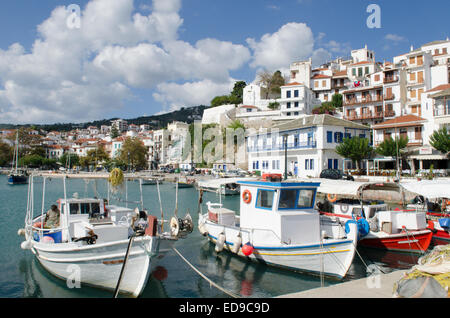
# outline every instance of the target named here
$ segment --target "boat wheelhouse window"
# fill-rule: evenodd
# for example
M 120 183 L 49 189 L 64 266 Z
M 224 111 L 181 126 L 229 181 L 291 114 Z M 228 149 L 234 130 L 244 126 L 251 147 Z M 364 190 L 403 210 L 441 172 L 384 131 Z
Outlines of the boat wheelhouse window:
M 89 212 L 90 208 L 90 204 L 88 203 L 82 203 L 80 204 L 81 210 L 81 214 L 89 214 L 90 210 Z
M 281 190 L 280 194 L 279 209 L 295 209 L 296 207 L 297 190 L 287 189 L 283 190 Z
M 312 208 L 314 203 L 315 191 L 316 190 L 310 189 L 300 189 L 299 192 L 297 206 L 297 208 Z
M 91 203 L 91 212 L 97 214 L 95 213 L 100 213 L 100 204 L 98 203 Z
M 77 203 L 70 203 L 70 214 L 79 214 L 79 204 Z
M 258 196 L 257 200 L 256 205 L 257 208 L 272 209 L 273 203 L 274 193 L 276 193 L 272 190 L 258 190 Z

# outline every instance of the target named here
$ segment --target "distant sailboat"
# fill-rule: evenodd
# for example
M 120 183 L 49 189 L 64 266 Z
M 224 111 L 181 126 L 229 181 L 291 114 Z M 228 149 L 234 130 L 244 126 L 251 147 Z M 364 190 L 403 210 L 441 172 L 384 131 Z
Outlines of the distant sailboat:
M 19 147 L 18 136 L 18 132 L 17 130 L 16 139 L 14 153 L 12 166 L 10 174 L 8 176 L 8 184 L 12 185 L 19 184 L 27 184 L 28 182 L 28 175 L 26 171 L 20 170 L 18 168 L 18 161 Z

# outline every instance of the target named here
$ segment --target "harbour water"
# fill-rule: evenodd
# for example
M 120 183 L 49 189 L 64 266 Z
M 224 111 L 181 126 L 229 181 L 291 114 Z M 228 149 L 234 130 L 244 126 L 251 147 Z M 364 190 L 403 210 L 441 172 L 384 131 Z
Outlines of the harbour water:
M 194 266 L 211 280 L 226 290 L 243 297 L 269 298 L 319 287 L 323 284 L 320 277 L 296 273 L 245 260 L 226 252 L 216 253 L 212 244 L 200 234 L 197 228 L 198 214 L 198 191 L 194 188 L 180 188 L 178 194 L 178 216 L 183 217 L 188 211 L 191 215 L 195 226 L 193 233 L 175 243 L 176 249 Z M 24 251 L 20 247 L 23 237 L 17 236 L 17 230 L 23 227 L 27 201 L 27 185 L 9 186 L 5 176 L 0 176 L 0 201 L 2 205 L 0 216 L 0 256 L 2 260 L 0 264 L 0 298 L 20 298 L 24 297 L 39 298 L 76 298 L 80 297 L 95 298 L 112 298 L 112 292 L 89 287 L 69 288 L 66 282 L 51 275 L 40 265 L 30 251 Z M 230 297 L 216 288 L 190 268 L 173 250 L 155 264 L 153 272 L 141 297 L 146 298 L 219 298 Z M 354 261 L 345 280 L 359 279 L 368 276 L 367 266 L 375 264 L 377 268 L 386 273 L 398 269 L 406 269 L 417 263 L 418 256 L 408 253 L 398 253 L 358 248 L 359 255 L 355 256 Z M 75 192 L 80 197 L 90 196 L 107 197 L 106 180 L 90 181 L 79 179 L 69 179 L 67 183 L 67 193 L 70 198 Z M 175 186 L 171 183 L 166 182 L 160 185 L 162 206 L 165 220 L 170 220 L 175 210 Z M 143 189 L 144 206 L 152 215 L 161 216 L 156 185 L 145 185 Z M 44 212 L 59 198 L 63 196 L 61 179 L 47 179 Z M 35 215 L 40 214 L 42 207 L 42 178 L 35 181 L 35 202 L 34 211 Z M 140 201 L 139 183 L 130 180 L 127 184 L 128 190 L 128 201 Z M 225 207 L 239 211 L 239 196 L 221 197 Z M 203 211 L 206 211 L 206 201 L 219 202 L 218 194 L 204 192 L 203 198 Z M 324 278 L 323 286 L 339 283 L 337 280 Z M 128 207 L 135 208 L 138 203 L 128 203 Z

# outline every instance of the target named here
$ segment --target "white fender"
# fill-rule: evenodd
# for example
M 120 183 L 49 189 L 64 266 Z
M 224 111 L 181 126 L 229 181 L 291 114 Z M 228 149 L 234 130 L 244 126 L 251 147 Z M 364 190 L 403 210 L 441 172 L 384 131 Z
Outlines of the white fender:
M 28 250 L 32 248 L 32 242 L 29 240 L 25 241 L 24 240 L 21 244 L 21 248 L 24 250 Z
M 240 234 L 239 233 L 233 241 L 233 245 L 231 249 L 232 252 L 236 254 L 239 252 L 242 243 L 242 239 Z
M 26 230 L 22 228 L 18 230 L 17 234 L 20 236 L 25 236 L 26 231 L 24 231 Z
M 223 249 L 225 241 L 225 235 L 224 233 L 220 233 L 218 237 L 216 243 L 215 251 L 217 252 L 221 252 Z
M 199 223 L 198 225 L 198 229 L 201 235 L 205 236 L 208 235 L 208 229 L 207 231 L 205 223 L 201 222 L 203 223 Z
M 176 237 L 176 235 L 177 237 L 179 232 L 180 226 L 177 218 L 173 217 L 172 216 L 170 223 L 170 227 L 171 235 Z

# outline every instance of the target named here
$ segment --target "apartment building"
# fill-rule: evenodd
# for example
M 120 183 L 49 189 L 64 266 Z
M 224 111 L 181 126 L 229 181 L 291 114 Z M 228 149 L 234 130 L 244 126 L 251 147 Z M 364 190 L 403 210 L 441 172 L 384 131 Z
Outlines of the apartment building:
M 251 134 L 246 139 L 249 171 L 260 171 L 264 173 L 285 173 L 285 160 L 287 160 L 287 172 L 299 177 L 319 177 L 321 170 L 329 168 L 342 168 L 345 160 L 335 152 L 335 147 L 345 139 L 357 136 L 367 138 L 370 132 L 369 128 L 361 124 L 337 118 L 330 115 L 311 115 L 301 118 L 297 118 L 274 126 L 270 129 Z M 285 157 L 285 149 L 287 149 L 287 157 Z

